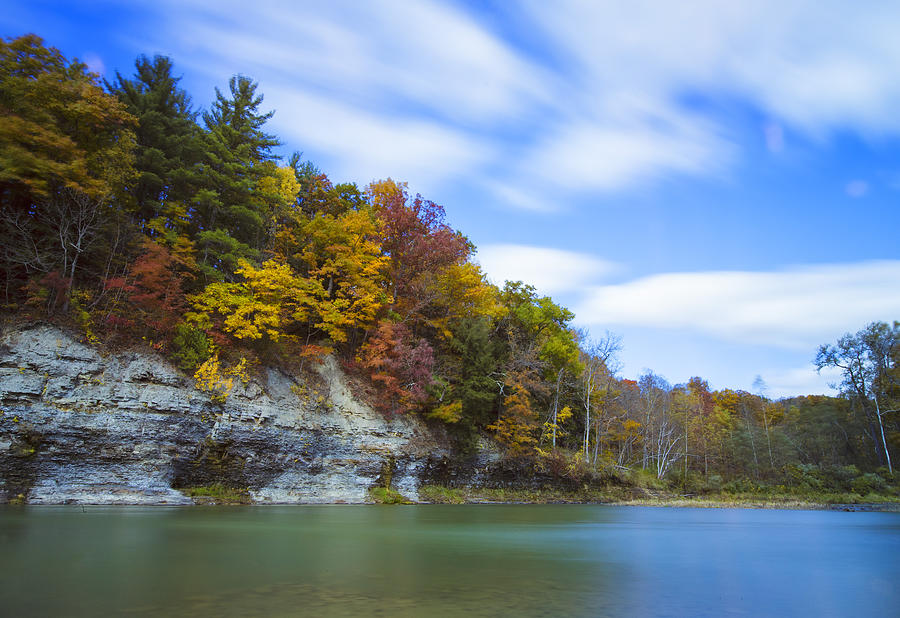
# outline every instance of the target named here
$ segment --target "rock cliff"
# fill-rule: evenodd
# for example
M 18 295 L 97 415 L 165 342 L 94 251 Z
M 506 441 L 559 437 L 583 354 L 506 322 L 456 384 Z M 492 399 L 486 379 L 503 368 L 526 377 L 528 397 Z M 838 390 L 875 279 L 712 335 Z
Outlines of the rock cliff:
M 129 504 L 186 504 L 192 501 L 178 489 L 220 483 L 248 489 L 254 503 L 364 502 L 384 471 L 391 469 L 393 488 L 416 500 L 420 480 L 448 460 L 450 454 L 440 431 L 431 430 L 413 416 L 387 419 L 353 397 L 339 363 L 330 358 L 316 368 L 317 379 L 304 382 L 270 367 L 245 384 L 238 382 L 223 405 L 193 387 L 193 380 L 147 349 L 104 355 L 59 328 L 39 324 L 7 330 L 0 339 L 0 502 L 23 501 L 33 504 L 82 503 Z

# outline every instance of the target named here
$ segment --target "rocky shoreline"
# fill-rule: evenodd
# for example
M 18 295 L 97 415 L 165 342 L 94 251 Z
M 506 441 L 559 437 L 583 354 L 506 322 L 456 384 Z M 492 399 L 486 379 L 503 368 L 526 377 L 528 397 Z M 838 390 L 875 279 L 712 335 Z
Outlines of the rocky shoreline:
M 96 504 L 119 505 L 410 503 L 576 503 L 723 508 L 807 508 L 861 511 L 900 511 L 897 503 L 852 503 L 852 495 L 840 504 L 819 502 L 815 496 L 743 496 L 717 495 L 686 497 L 597 481 L 594 485 L 540 474 L 504 460 L 492 441 L 484 439 L 475 453 L 462 456 L 455 452 L 444 429 L 413 416 L 385 417 L 354 396 L 350 381 L 334 358 L 327 358 L 302 378 L 271 367 L 255 371 L 246 383 L 238 381 L 223 403 L 195 387 L 193 380 L 150 349 L 134 349 L 105 353 L 79 341 L 77 336 L 56 326 L 41 323 L 8 327 L 0 336 L 0 504 Z
M 156 354 L 146 350 L 129 350 L 103 356 L 97 349 L 79 342 L 72 334 L 44 323 L 6 330 L 0 339 L 0 501 L 34 504 L 96 503 L 109 504 L 192 504 L 192 499 L 179 490 L 218 483 L 246 489 L 254 503 L 369 502 L 368 494 L 388 465 L 395 489 L 416 498 L 422 472 L 432 462 L 445 460 L 450 454 L 440 433 L 409 416 L 387 419 L 353 397 L 345 375 L 332 357 L 316 367 L 315 385 L 268 367 L 244 384 L 239 381 L 223 404 L 193 386 L 193 380 Z

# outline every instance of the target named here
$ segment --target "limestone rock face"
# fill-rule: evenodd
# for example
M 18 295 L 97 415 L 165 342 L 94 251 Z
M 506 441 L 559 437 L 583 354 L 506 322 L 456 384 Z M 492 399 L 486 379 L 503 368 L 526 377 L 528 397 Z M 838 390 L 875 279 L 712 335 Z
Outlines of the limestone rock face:
M 193 380 L 151 351 L 135 350 L 103 356 L 61 329 L 43 324 L 7 330 L 0 338 L 0 502 L 22 501 L 34 504 L 85 503 L 124 504 L 188 504 L 192 501 L 177 489 L 219 483 L 248 489 L 253 501 L 261 503 L 363 502 L 386 468 L 392 470 L 392 487 L 415 500 L 422 475 L 432 461 L 449 457 L 445 440 L 413 416 L 388 419 L 353 397 L 344 373 L 332 357 L 316 367 L 317 379 L 304 382 L 271 367 L 245 384 L 237 382 L 224 404 L 215 402 L 193 386 Z

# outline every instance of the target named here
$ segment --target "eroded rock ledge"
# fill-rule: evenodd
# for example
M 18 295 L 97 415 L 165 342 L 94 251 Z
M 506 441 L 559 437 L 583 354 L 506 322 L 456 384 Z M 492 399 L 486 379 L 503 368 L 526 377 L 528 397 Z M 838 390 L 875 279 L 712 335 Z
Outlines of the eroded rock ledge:
M 238 383 L 224 404 L 217 404 L 194 387 L 191 379 L 151 351 L 135 350 L 103 356 L 61 329 L 43 324 L 7 330 L 0 339 L 0 502 L 23 501 L 32 504 L 86 503 L 119 504 L 188 504 L 192 501 L 178 489 L 220 482 L 247 489 L 254 503 L 365 502 L 386 465 L 393 466 L 392 487 L 415 500 L 422 477 L 452 456 L 442 435 L 412 416 L 387 419 L 353 397 L 338 363 L 330 358 L 317 368 L 322 383 L 315 388 L 271 367 L 245 385 Z

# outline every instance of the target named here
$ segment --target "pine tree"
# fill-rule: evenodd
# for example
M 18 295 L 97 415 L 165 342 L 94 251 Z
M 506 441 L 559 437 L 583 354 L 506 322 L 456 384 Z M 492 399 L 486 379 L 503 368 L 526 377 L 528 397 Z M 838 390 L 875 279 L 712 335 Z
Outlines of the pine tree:
M 123 103 L 131 114 L 138 118 L 136 164 L 138 176 L 132 191 L 136 206 L 136 220 L 148 235 L 162 239 L 170 246 L 176 245 L 178 237 L 186 231 L 188 206 L 198 189 L 198 166 L 203 156 L 202 129 L 196 124 L 197 112 L 193 111 L 189 95 L 177 85 L 181 79 L 174 76 L 172 61 L 165 56 L 155 56 L 152 60 L 142 55 L 135 62 L 136 71 L 133 79 L 128 79 L 117 73 L 115 82 L 106 86 Z
M 280 144 L 277 139 L 261 129 L 275 112 L 261 113 L 259 109 L 264 97 L 256 94 L 257 84 L 247 77 L 238 75 L 230 78 L 228 98 L 219 89 L 211 110 L 203 115 L 207 131 L 206 160 L 203 166 L 206 179 L 206 188 L 194 197 L 196 236 L 202 268 L 209 279 L 232 279 L 238 258 L 258 262 L 261 250 L 265 245 L 268 219 L 271 215 L 258 187 L 259 180 L 268 172 L 274 157 L 271 150 Z M 223 247 L 227 248 L 227 254 L 220 253 Z

